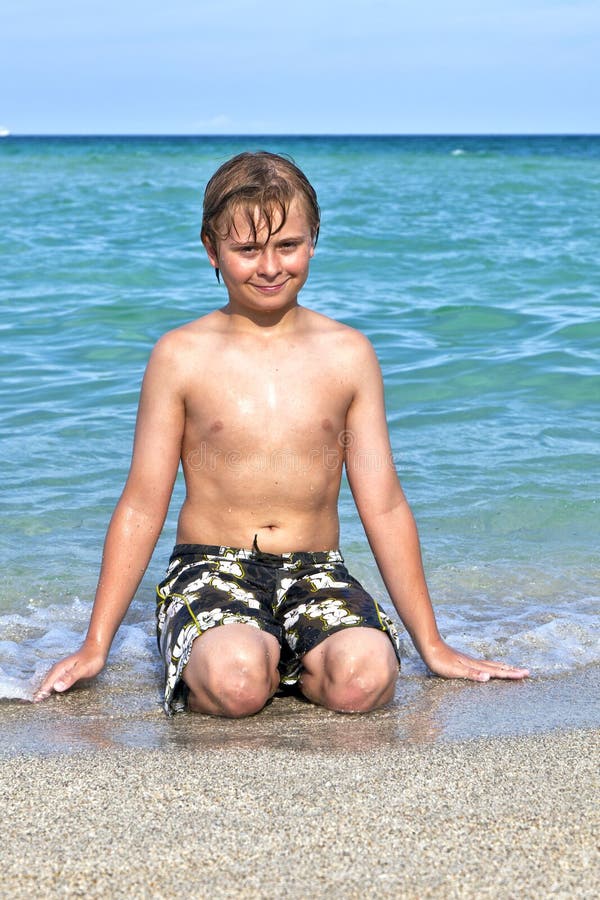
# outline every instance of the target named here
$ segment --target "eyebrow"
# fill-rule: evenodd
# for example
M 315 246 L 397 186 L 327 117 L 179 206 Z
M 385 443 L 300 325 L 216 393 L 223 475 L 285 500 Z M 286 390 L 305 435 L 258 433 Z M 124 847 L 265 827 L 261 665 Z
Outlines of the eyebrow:
M 306 239 L 306 235 L 299 235 L 279 236 L 277 235 L 271 236 L 267 242 L 272 242 L 278 244 L 301 242 Z M 255 240 L 237 241 L 230 236 L 229 237 L 232 247 L 261 247 L 265 245 L 265 242 L 253 241 Z

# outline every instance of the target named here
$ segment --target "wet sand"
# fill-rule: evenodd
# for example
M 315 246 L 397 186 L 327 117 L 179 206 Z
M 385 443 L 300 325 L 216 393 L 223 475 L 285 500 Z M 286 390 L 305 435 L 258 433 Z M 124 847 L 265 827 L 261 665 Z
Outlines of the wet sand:
M 562 731 L 600 727 L 600 667 L 589 667 L 569 675 L 550 677 L 531 677 L 522 682 L 492 681 L 486 684 L 444 680 L 432 677 L 400 677 L 394 702 L 386 708 L 364 716 L 342 716 L 316 707 L 293 696 L 277 697 L 262 713 L 247 720 L 229 721 L 185 714 L 167 720 L 160 705 L 162 685 L 158 670 L 155 680 L 139 685 L 122 679 L 118 666 L 111 666 L 95 681 L 38 704 L 0 700 L 0 757 L 13 754 L 78 752 L 127 747 L 153 749 L 261 748 L 322 751 L 335 750 L 380 750 L 391 747 L 490 737 L 522 736 L 558 730 Z
M 598 732 L 573 732 L 531 737 L 389 747 L 382 753 L 229 748 L 164 750 L 124 749 L 49 756 L 12 756 L 0 762 L 5 800 L 2 895 L 14 897 L 267 897 L 408 897 L 542 897 L 598 897 L 600 885 L 596 847 L 598 820 Z
M 17 898 L 91 897 L 306 898 L 312 897 L 479 898 L 595 897 L 599 895 L 598 817 L 599 728 L 573 718 L 578 705 L 591 718 L 598 713 L 589 704 L 599 680 L 589 672 L 574 677 L 519 684 L 470 685 L 433 679 L 407 679 L 390 708 L 364 716 L 339 716 L 290 698 L 278 698 L 263 713 L 249 720 L 230 722 L 189 715 L 166 720 L 153 698 L 125 696 L 91 685 L 40 705 L 0 704 L 0 774 L 3 798 L 1 896 Z M 564 726 L 558 729 L 548 710 L 553 705 Z

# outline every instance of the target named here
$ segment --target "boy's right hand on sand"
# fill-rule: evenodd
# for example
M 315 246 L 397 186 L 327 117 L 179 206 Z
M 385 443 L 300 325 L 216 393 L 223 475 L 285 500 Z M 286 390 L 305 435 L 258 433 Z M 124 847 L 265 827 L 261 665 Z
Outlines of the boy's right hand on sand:
M 54 692 L 61 693 L 67 691 L 73 684 L 82 679 L 92 678 L 102 670 L 107 658 L 95 648 L 89 648 L 84 644 L 78 651 L 54 665 L 33 696 L 33 701 L 38 702 L 47 698 Z

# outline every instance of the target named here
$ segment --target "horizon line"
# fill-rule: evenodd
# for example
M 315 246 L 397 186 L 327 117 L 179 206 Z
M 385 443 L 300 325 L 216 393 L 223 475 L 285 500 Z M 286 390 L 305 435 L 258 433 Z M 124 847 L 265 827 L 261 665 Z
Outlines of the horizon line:
M 414 138 L 433 137 L 464 138 L 525 137 L 529 138 L 542 137 L 600 137 L 600 132 L 570 131 L 550 131 L 546 132 L 538 131 L 526 132 L 516 131 L 480 132 L 474 131 L 436 132 L 275 132 L 205 133 L 181 132 L 59 132 L 10 132 L 0 137 L 0 141 L 12 138 L 70 138 L 191 138 L 221 139 L 244 138 L 340 138 Z

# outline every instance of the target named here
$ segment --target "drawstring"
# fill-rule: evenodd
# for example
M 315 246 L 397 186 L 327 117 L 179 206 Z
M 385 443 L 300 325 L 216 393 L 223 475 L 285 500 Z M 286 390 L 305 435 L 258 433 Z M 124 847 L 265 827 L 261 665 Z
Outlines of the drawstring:
M 252 546 L 252 551 L 254 558 L 264 563 L 268 563 L 277 565 L 281 564 L 282 559 L 281 555 L 264 552 L 259 547 L 257 539 L 257 534 L 255 534 Z

